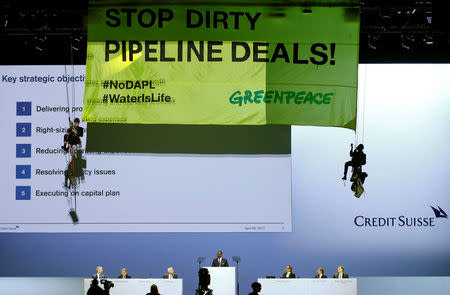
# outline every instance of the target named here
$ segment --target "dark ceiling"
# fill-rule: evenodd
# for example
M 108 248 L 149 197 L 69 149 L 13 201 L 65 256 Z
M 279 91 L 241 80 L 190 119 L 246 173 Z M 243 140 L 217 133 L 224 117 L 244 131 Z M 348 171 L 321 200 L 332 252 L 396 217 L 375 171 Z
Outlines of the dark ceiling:
M 360 63 L 403 63 L 407 62 L 428 63 L 450 63 L 450 21 L 444 5 L 444 1 L 428 0 L 419 1 L 407 0 L 361 0 Z M 1 64 L 56 64 L 71 63 L 71 53 L 73 53 L 73 64 L 84 64 L 86 56 L 86 22 L 88 7 L 88 0 L 67 0 L 58 2 L 42 0 L 28 1 L 4 1 L 0 2 L 0 36 Z M 311 1 L 277 0 L 242 1 L 243 0 L 175 1 L 147 1 L 153 5 L 159 4 L 170 5 L 182 4 L 187 5 L 235 5 L 244 6 L 265 5 L 273 8 L 273 16 L 282 18 L 285 7 L 307 5 L 312 7 L 317 6 L 355 5 L 355 0 L 319 0 Z M 95 1 L 106 6 L 105 2 Z

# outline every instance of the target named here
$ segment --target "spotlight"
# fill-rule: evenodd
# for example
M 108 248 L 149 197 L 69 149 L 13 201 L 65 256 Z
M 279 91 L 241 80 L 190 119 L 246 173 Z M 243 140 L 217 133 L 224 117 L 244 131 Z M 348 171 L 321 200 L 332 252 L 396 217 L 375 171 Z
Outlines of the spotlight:
M 432 22 L 432 11 L 426 11 L 425 14 L 426 22 L 429 24 L 433 23 Z
M 408 51 L 412 48 L 411 47 L 409 44 L 406 44 L 402 42 L 401 44 L 401 48 Z
M 33 37 L 34 49 L 39 52 L 43 52 L 45 48 L 46 44 L 47 38 L 46 36 L 35 36 Z
M 432 36 L 428 35 L 426 35 L 423 40 L 425 44 L 425 45 L 430 46 L 434 44 L 434 41 Z
M 79 51 L 82 47 L 82 36 L 78 36 L 80 37 L 72 37 L 72 49 L 75 51 Z
M 377 44 L 380 37 L 379 35 L 368 35 L 368 48 L 371 50 L 376 50 L 377 48 Z
M 402 34 L 400 37 L 401 48 L 404 50 L 409 51 L 412 49 L 413 49 L 415 40 L 414 36 L 410 34 L 406 35 L 407 34 Z
M 4 14 L 6 15 L 2 15 L 2 21 L 1 21 L 3 25 L 3 27 L 5 30 L 8 26 L 9 18 L 8 20 L 8 15 Z

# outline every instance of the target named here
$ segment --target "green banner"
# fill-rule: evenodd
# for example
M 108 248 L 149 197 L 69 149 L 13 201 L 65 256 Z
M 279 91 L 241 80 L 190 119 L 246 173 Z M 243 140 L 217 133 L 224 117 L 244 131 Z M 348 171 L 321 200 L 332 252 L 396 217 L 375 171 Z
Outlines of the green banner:
M 275 14 L 272 7 L 133 6 L 91 7 L 89 14 L 88 44 L 83 121 L 104 123 L 181 124 L 255 125 L 274 124 L 329 126 L 337 126 L 356 129 L 357 78 L 359 31 L 359 11 L 357 7 L 312 7 L 306 14 L 304 7 L 285 7 L 280 15 L 279 11 Z

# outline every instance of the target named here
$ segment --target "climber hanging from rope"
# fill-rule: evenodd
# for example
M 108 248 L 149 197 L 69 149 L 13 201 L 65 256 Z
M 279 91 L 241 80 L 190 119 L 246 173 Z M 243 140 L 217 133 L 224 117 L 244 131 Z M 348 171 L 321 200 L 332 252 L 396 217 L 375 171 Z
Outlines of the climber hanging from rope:
M 353 148 L 353 144 L 351 144 L 350 154 L 351 160 L 345 163 L 344 168 L 344 175 L 342 179 L 346 180 L 347 173 L 349 167 L 352 167 L 352 175 L 350 179 L 352 183 L 351 190 L 355 193 L 355 197 L 359 198 L 364 191 L 363 185 L 368 174 L 362 171 L 362 166 L 366 164 L 366 154 L 363 152 L 364 148 L 364 144 L 359 144 L 354 151 Z
M 366 164 L 366 154 L 363 152 L 364 146 L 363 144 L 359 144 L 356 148 L 357 149 L 353 150 L 353 144 L 351 144 L 351 148 L 350 153 L 351 161 L 346 162 L 344 168 L 344 175 L 342 179 L 346 180 L 347 173 L 349 166 L 353 167 L 353 171 L 354 169 L 359 167 L 360 168 L 364 165 Z
M 74 146 L 81 145 L 81 141 L 80 137 L 83 137 L 84 131 L 84 129 L 80 126 L 79 125 L 80 121 L 79 118 L 75 118 L 73 124 L 72 123 L 69 118 L 69 120 L 70 128 L 69 128 L 64 136 L 64 143 L 61 147 L 65 152 L 69 152 L 69 147 Z

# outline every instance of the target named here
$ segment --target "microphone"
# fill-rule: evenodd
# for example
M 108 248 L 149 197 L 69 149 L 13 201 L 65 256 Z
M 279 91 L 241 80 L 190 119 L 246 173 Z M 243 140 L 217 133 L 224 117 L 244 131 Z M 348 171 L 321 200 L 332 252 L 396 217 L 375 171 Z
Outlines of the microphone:
M 239 283 L 239 276 L 238 267 L 240 260 L 241 262 L 241 257 L 239 256 L 232 256 L 232 260 L 236 263 L 236 271 L 237 287 L 237 295 L 239 295 L 240 288 Z

